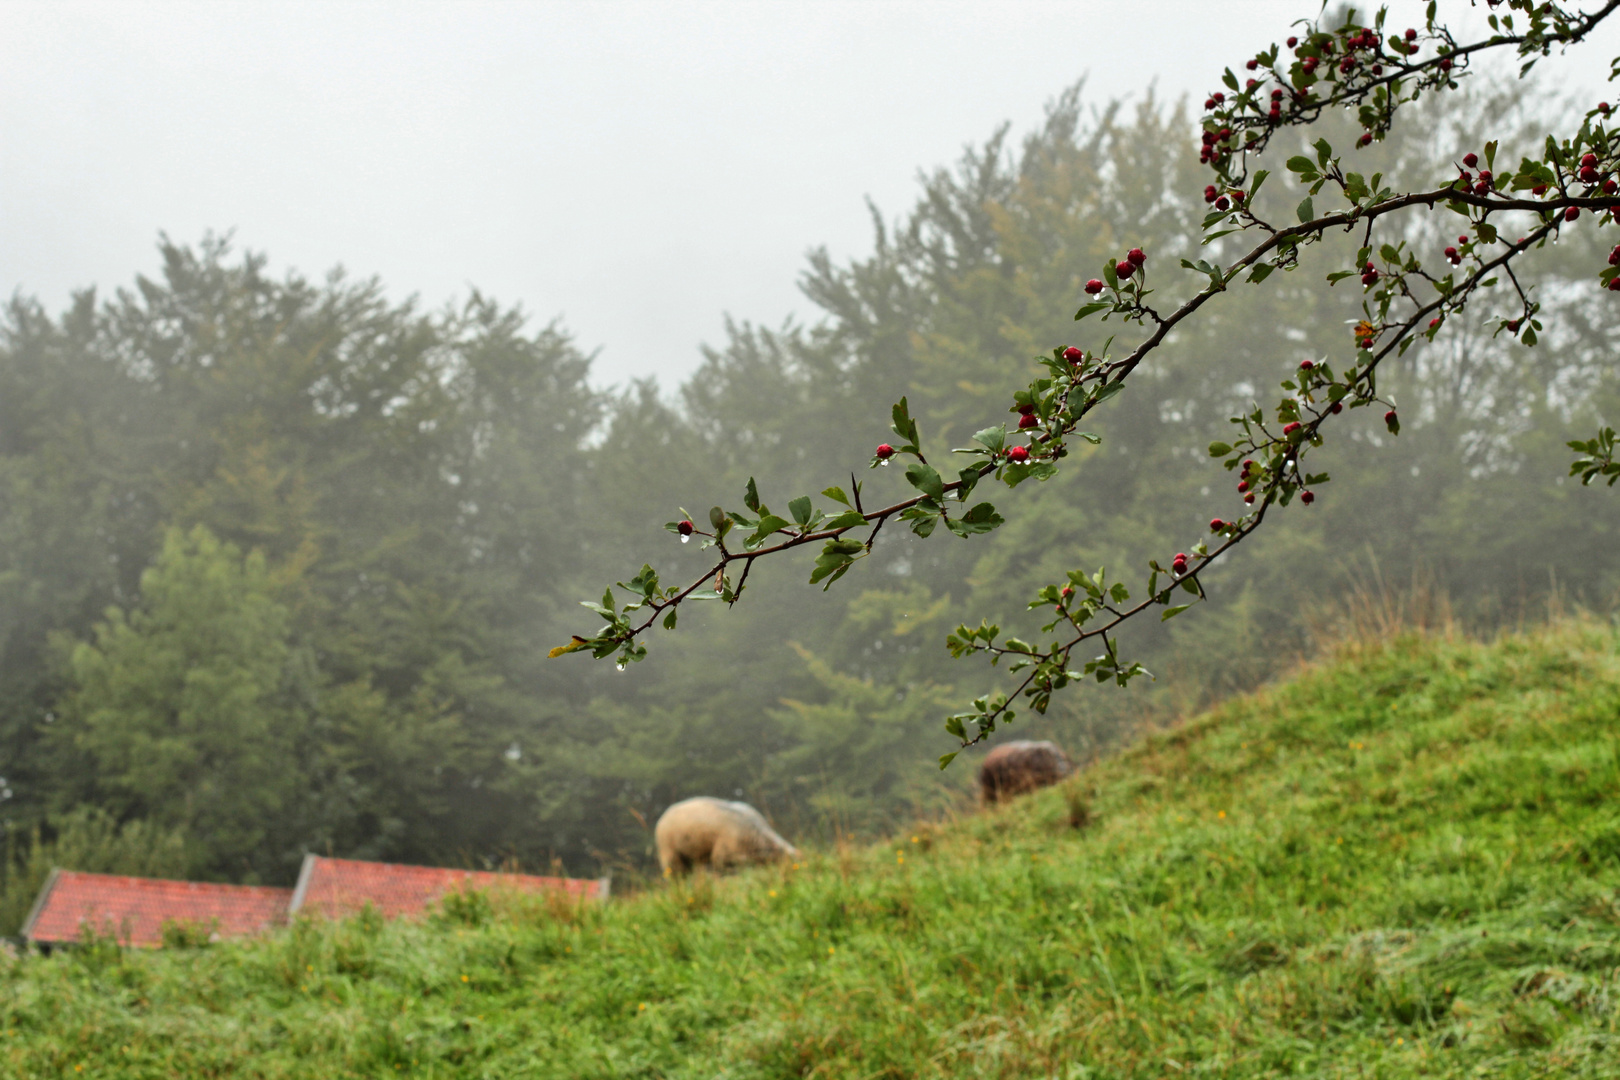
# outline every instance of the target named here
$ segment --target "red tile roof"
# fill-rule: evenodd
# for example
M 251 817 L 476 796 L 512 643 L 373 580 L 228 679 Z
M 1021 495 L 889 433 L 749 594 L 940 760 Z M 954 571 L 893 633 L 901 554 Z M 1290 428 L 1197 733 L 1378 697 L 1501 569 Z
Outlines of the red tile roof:
M 485 890 L 510 889 L 525 892 L 563 891 L 580 897 L 605 900 L 607 896 L 607 881 L 484 872 L 337 859 L 307 855 L 290 906 L 290 912 L 308 911 L 336 918 L 359 911 L 368 903 L 386 918 L 418 915 L 449 891 L 465 888 Z
M 165 921 L 187 922 L 212 929 L 222 938 L 257 934 L 285 923 L 292 894 L 291 889 L 151 879 L 54 870 L 23 927 L 23 937 L 36 942 L 69 942 L 79 940 L 86 925 L 99 934 L 112 934 L 121 943 L 138 946 L 160 946 Z

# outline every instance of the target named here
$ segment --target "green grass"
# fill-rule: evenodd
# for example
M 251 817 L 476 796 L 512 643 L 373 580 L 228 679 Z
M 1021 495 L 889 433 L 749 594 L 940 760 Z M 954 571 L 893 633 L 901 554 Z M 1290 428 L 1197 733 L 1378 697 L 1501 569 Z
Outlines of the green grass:
M 0 1074 L 18 1077 L 749 1077 L 1620 1076 L 1620 640 L 1610 628 L 1578 623 L 1491 644 L 1414 637 L 1349 652 L 1267 692 L 1245 697 L 1094 768 L 1070 786 L 863 849 L 811 854 L 803 864 L 656 890 L 603 908 L 469 899 L 420 924 L 305 924 L 263 942 L 135 954 L 100 945 L 0 969 Z

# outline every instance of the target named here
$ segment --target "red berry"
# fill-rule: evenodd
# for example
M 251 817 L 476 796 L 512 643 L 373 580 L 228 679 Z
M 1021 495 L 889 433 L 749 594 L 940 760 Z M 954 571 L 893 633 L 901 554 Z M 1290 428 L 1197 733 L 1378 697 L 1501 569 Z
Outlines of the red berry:
M 892 446 L 886 443 L 879 445 L 876 449 L 876 456 L 882 459 L 886 459 L 892 456 L 895 452 Z
M 1252 71 L 1257 70 L 1260 62 L 1256 59 L 1251 59 L 1246 64 L 1246 69 Z
M 1590 184 L 1594 183 L 1598 180 L 1599 176 L 1598 170 L 1592 166 L 1583 166 L 1578 173 L 1580 180 L 1584 183 Z
M 1063 359 L 1071 363 L 1079 363 L 1083 358 L 1083 351 L 1077 347 L 1070 346 L 1064 349 L 1062 355 Z
M 1287 47 L 1292 48 L 1296 47 L 1298 43 L 1298 37 L 1291 36 L 1286 40 Z
M 1253 459 L 1246 459 L 1242 462 L 1242 466 L 1245 471 L 1252 469 L 1256 463 Z
M 1245 197 L 1244 191 L 1236 190 L 1229 193 L 1234 204 L 1241 204 Z
M 1603 191 L 1607 194 L 1611 195 L 1615 194 L 1617 190 L 1620 190 L 1620 184 L 1613 178 L 1609 178 L 1603 182 Z
M 1032 412 L 1023 414 L 1020 419 L 1018 426 L 1020 430 L 1032 428 L 1038 425 L 1039 419 Z
M 1072 586 L 1065 586 L 1061 591 L 1061 596 L 1065 599 L 1072 597 L 1074 594 L 1074 590 Z
M 1578 219 L 1580 211 L 1578 207 L 1572 206 L 1566 209 L 1564 217 L 1567 222 L 1572 222 Z
M 1301 491 L 1300 497 L 1300 501 L 1309 506 L 1315 499 L 1314 493 L 1309 490 Z
M 1247 504 L 1252 505 L 1255 500 L 1255 494 L 1251 492 L 1245 496 L 1243 501 Z
M 1357 147 L 1363 147 L 1370 145 L 1373 140 L 1373 136 L 1371 132 L 1365 132 L 1357 139 Z
M 1620 245 L 1618 245 L 1612 250 L 1608 260 L 1609 265 L 1614 266 L 1620 265 Z
M 1584 155 L 1580 161 L 1580 166 L 1595 166 L 1598 160 L 1596 154 L 1589 152 Z
M 1085 286 L 1085 292 L 1090 295 L 1095 295 L 1101 292 L 1104 287 L 1104 282 L 1099 279 L 1090 279 Z
M 1447 259 L 1454 262 L 1458 261 L 1459 257 L 1456 247 L 1448 247 L 1444 249 L 1444 254 Z
M 1301 429 L 1302 426 L 1300 422 L 1294 421 L 1284 426 L 1283 431 L 1283 435 L 1288 436 Z
M 1515 319 L 1507 321 L 1506 326 L 1509 331 L 1516 334 L 1520 328 L 1521 322 L 1519 319 Z
M 1314 361 L 1307 359 L 1300 363 L 1299 367 L 1302 370 L 1308 371 L 1314 369 Z
M 1029 456 L 1029 452 L 1027 448 L 1023 446 L 1014 446 L 1008 452 L 1008 457 L 1011 462 L 1016 463 L 1022 463 L 1028 460 Z
M 1230 202 L 1226 196 L 1219 196 L 1214 203 L 1216 210 L 1225 211 L 1230 208 Z
M 1028 415 L 1034 412 L 1036 407 L 1033 403 L 1025 403 L 1017 406 L 1017 411 L 1023 415 Z
M 1227 523 L 1219 518 L 1215 518 L 1210 521 L 1209 526 L 1211 532 L 1219 532 L 1225 528 Z
M 1611 280 L 1607 287 L 1611 291 L 1615 291 L 1620 292 L 1620 277 Z
M 1442 323 L 1442 319 L 1438 317 L 1431 319 L 1429 326 L 1430 329 L 1437 329 Z
M 1409 28 L 1404 32 L 1404 36 L 1407 41 L 1412 41 L 1416 39 L 1418 35 L 1418 31 L 1413 28 Z
M 678 533 L 682 536 L 690 536 L 694 530 L 694 524 L 689 520 L 683 520 L 678 523 L 677 528 Z
M 1599 112 L 1606 115 L 1610 110 L 1610 105 L 1606 102 L 1600 102 L 1597 108 Z
M 1393 424 L 1397 419 L 1397 414 L 1394 409 L 1387 411 L 1384 417 L 1386 424 Z
M 1127 260 L 1121 260 L 1115 267 L 1117 276 L 1122 279 L 1128 279 L 1136 271 L 1136 266 Z
M 1462 244 L 1468 244 L 1468 238 L 1465 234 L 1458 237 L 1457 243 Z
M 1243 480 L 1238 484 L 1237 489 L 1240 494 L 1245 492 L 1249 489 L 1249 484 L 1247 480 Z
M 1479 159 L 1476 154 L 1470 152 L 1464 156 L 1463 163 L 1468 169 L 1472 169 L 1476 167 Z
M 1549 186 L 1545 184 L 1541 184 L 1533 187 L 1531 192 L 1535 195 L 1540 196 L 1545 194 L 1548 190 Z
M 1361 277 L 1362 285 L 1369 286 L 1375 285 L 1379 277 L 1378 271 L 1376 269 L 1366 271 Z
M 1133 248 L 1127 254 L 1127 261 L 1138 267 L 1142 266 L 1145 262 L 1145 255 L 1142 249 L 1138 248 Z
M 1441 59 L 1438 65 L 1441 71 L 1448 72 L 1452 69 L 1453 63 L 1449 57 Z
M 1329 408 L 1330 413 L 1337 415 L 1342 412 L 1343 408 L 1342 402 L 1337 401 L 1333 401 Z

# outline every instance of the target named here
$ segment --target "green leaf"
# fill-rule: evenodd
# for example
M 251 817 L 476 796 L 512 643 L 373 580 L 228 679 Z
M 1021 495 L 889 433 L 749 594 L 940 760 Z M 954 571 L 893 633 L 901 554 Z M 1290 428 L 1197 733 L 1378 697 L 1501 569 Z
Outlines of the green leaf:
M 892 408 L 893 430 L 910 444 L 913 450 L 919 441 L 917 425 L 910 415 L 907 397 L 903 397 Z
M 982 429 L 973 435 L 973 440 L 979 443 L 991 451 L 999 453 L 1005 446 L 1007 432 L 1004 424 Z
M 821 494 L 826 497 L 846 506 L 852 506 L 849 498 L 841 487 L 834 486 L 823 490 Z
M 1302 224 L 1306 223 L 1312 220 L 1314 216 L 1313 199 L 1308 196 L 1300 202 L 1296 210 L 1297 219 Z
M 809 523 L 811 515 L 812 504 L 809 496 L 802 496 L 789 501 L 789 510 L 795 522 L 802 527 Z
M 1191 604 L 1168 607 L 1161 617 L 1161 622 L 1169 619 L 1181 613 L 1189 608 Z
M 1075 321 L 1081 320 L 1096 312 L 1108 309 L 1113 305 L 1107 302 L 1092 302 L 1085 305 L 1079 309 L 1074 317 Z
M 1117 272 L 1113 263 L 1105 263 L 1103 271 L 1104 279 L 1109 287 L 1117 289 L 1119 285 L 1119 280 Z
M 756 513 L 761 512 L 761 503 L 758 494 L 755 479 L 750 476 L 745 493 L 745 506 Z
M 1268 170 L 1257 170 L 1254 176 L 1247 198 L 1247 204 L 1252 207 L 1255 198 L 1269 174 Z
M 1217 441 L 1211 443 L 1208 448 L 1208 452 L 1211 457 L 1222 457 L 1232 452 L 1231 444 L 1223 442 Z
M 663 621 L 662 626 L 667 630 L 671 630 L 675 628 L 677 623 L 677 613 L 678 609 L 672 607 L 668 612 Z
M 1316 174 L 1317 166 L 1308 158 L 1302 155 L 1296 155 L 1289 158 L 1286 163 L 1286 168 L 1293 172 Z
M 919 462 L 915 462 L 907 466 L 905 477 L 916 488 L 935 499 L 942 499 L 944 495 L 944 483 L 939 473 L 932 466 Z
M 939 759 L 939 767 L 941 771 L 947 768 L 957 755 L 959 751 L 943 755 Z
M 842 529 L 858 527 L 867 523 L 864 517 L 858 510 L 850 509 L 839 514 L 822 523 L 822 529 Z
M 964 538 L 974 534 L 986 533 L 994 530 L 1004 523 L 1004 519 L 996 512 L 992 504 L 981 501 L 960 517 L 947 521 L 947 526 L 953 533 Z
M 1251 283 L 1259 283 L 1263 281 L 1272 273 L 1275 267 L 1272 263 L 1262 263 L 1255 266 L 1247 280 Z
M 759 521 L 755 532 L 747 538 L 746 544 L 751 547 L 759 544 L 772 534 L 792 524 L 787 520 L 773 514 L 766 514 Z
M 709 518 L 711 525 L 716 532 L 722 531 L 727 524 L 727 516 L 722 508 L 718 506 L 713 506 L 709 512 Z

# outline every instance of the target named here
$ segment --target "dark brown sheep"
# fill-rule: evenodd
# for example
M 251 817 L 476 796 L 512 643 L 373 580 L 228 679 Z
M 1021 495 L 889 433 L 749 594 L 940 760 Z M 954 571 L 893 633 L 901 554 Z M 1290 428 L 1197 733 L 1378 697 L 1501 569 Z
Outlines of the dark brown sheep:
M 1072 766 L 1062 750 L 1049 741 L 1018 740 L 997 746 L 986 757 L 979 768 L 978 777 L 982 801 L 988 804 L 1054 784 L 1070 774 Z

